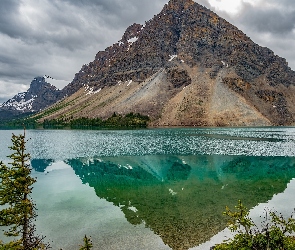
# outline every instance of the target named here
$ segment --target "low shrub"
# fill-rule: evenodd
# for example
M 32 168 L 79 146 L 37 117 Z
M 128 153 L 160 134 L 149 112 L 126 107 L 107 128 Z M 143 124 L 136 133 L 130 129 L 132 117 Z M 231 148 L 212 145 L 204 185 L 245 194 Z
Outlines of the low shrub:
M 289 218 L 285 219 L 282 214 L 278 214 L 277 212 L 265 209 L 265 215 L 259 228 L 249 217 L 249 212 L 240 200 L 237 206 L 235 206 L 235 211 L 231 211 L 227 206 L 224 215 L 228 217 L 228 226 L 231 231 L 237 233 L 233 239 L 225 241 L 211 248 L 215 250 L 249 250 L 295 250 L 295 237 L 293 236 L 295 231 L 295 220 L 293 217 L 294 213 L 293 212 Z

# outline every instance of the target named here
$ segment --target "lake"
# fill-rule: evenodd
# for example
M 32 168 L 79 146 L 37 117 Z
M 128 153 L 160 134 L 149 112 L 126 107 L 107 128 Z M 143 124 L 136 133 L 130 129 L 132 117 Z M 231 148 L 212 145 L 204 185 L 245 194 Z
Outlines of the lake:
M 226 221 L 222 213 L 227 205 L 234 208 L 239 199 L 251 210 L 250 216 L 257 221 L 267 206 L 289 216 L 295 207 L 295 128 L 287 127 L 267 127 L 263 128 L 191 128 L 102 131 L 78 130 L 26 130 L 27 150 L 31 155 L 32 174 L 37 178 L 32 195 L 38 209 L 38 217 L 36 223 L 38 233 L 43 234 L 54 249 L 77 249 L 85 234 L 92 237 L 95 249 L 148 249 L 208 249 L 215 243 L 230 235 L 226 227 Z M 8 159 L 11 133 L 20 134 L 22 130 L 1 130 L 0 135 L 0 159 L 7 163 Z

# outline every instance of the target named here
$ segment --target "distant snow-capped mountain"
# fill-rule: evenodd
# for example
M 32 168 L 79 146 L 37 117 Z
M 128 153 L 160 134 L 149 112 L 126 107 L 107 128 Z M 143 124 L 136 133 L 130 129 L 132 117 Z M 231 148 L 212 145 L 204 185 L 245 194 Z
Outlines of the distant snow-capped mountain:
M 0 105 L 1 110 L 2 109 L 11 110 L 26 111 L 28 110 L 33 111 L 32 108 L 32 104 L 34 101 L 36 96 L 31 96 L 31 98 L 29 100 L 27 97 L 27 92 L 21 92 L 23 93 L 19 93 L 12 98 Z
M 30 112 L 34 112 L 39 111 L 54 103 L 64 97 L 63 92 L 48 82 L 53 82 L 54 80 L 53 78 L 46 75 L 42 77 L 35 77 L 31 83 L 29 89 L 25 92 L 19 93 L 12 98 L 0 105 L 0 111 L 9 111 Z

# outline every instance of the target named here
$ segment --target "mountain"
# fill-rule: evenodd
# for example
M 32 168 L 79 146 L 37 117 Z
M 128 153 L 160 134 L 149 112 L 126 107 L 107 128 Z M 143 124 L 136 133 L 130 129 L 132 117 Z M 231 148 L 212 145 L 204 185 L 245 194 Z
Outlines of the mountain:
M 95 117 L 106 118 L 115 112 L 121 114 L 132 112 L 138 112 L 151 118 L 151 126 L 250 126 L 273 125 L 295 125 L 295 108 L 293 104 L 295 99 L 295 72 L 289 68 L 286 60 L 276 55 L 269 49 L 258 45 L 236 27 L 210 10 L 191 0 L 171 0 L 164 7 L 161 12 L 143 25 L 139 24 L 134 24 L 128 27 L 121 40 L 106 49 L 97 53 L 93 62 L 82 66 L 81 70 L 75 75 L 74 79 L 65 89 L 70 96 L 47 111 L 40 120 L 49 119 L 63 119 L 68 120 L 80 117 Z
M 19 93 L 12 98 L 0 105 L 0 117 L 4 117 L 4 113 L 6 118 L 13 118 L 21 116 L 24 114 L 27 115 L 33 112 L 40 111 L 49 106 L 55 103 L 59 100 L 65 96 L 64 92 L 58 89 L 54 86 L 47 82 L 47 78 L 51 78 L 48 76 L 43 77 L 37 77 L 33 79 L 28 90 L 25 92 Z

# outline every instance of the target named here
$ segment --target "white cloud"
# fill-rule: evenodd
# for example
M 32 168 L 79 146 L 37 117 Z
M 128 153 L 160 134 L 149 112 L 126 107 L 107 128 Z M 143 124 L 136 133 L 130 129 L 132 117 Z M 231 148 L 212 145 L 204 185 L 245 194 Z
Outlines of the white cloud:
M 216 9 L 220 11 L 224 11 L 230 14 L 235 14 L 239 12 L 241 10 L 242 6 L 242 1 L 236 0 L 208 0 L 211 6 L 215 7 Z
M 8 80 L 7 81 L 3 80 L 0 80 L 0 90 L 1 88 L 0 97 L 0 104 L 1 104 L 11 98 L 17 93 L 24 92 L 28 89 L 28 86 L 24 84 L 12 82 Z

